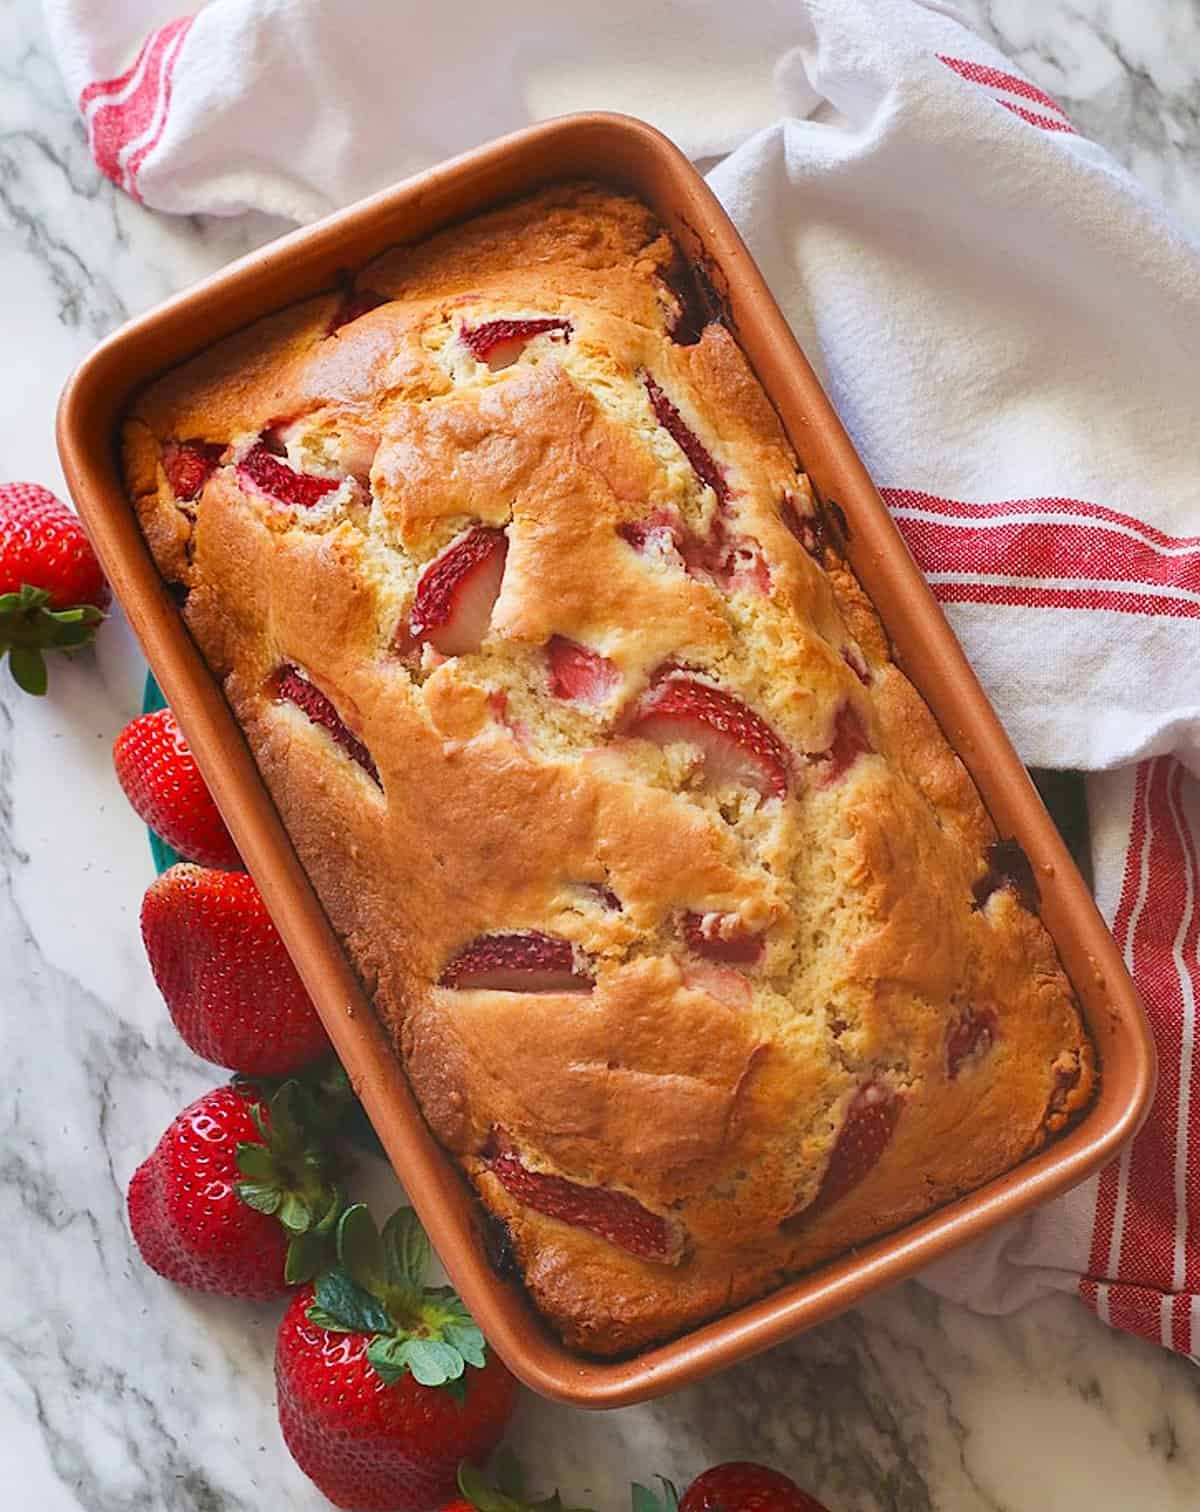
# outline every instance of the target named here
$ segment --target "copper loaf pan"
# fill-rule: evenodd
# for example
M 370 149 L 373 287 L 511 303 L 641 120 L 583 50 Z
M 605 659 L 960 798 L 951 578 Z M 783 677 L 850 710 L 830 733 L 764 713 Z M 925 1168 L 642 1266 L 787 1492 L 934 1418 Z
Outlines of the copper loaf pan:
M 250 255 L 111 336 L 79 368 L 62 397 L 57 433 L 66 478 L 115 590 L 371 1117 L 446 1267 L 495 1348 L 526 1384 L 549 1397 L 590 1408 L 624 1406 L 680 1387 L 791 1336 L 1076 1184 L 1112 1159 L 1143 1118 L 1154 1086 L 1153 1048 L 1134 986 L 1076 868 L 811 369 L 728 218 L 686 159 L 656 131 L 627 117 L 587 114 L 550 121 L 478 149 Z M 1043 917 L 1080 999 L 1103 1066 L 1098 1095 L 1081 1122 L 1019 1167 L 965 1197 L 676 1340 L 615 1363 L 569 1353 L 548 1330 L 516 1283 L 499 1278 L 487 1255 L 482 1211 L 422 1121 L 396 1060 L 306 878 L 220 691 L 195 648 L 139 534 L 118 467 L 117 432 L 122 410 L 140 384 L 264 313 L 334 285 L 340 270 L 357 268 L 392 243 L 413 240 L 553 179 L 583 176 L 609 181 L 645 200 L 722 297 L 727 317 L 818 490 L 846 512 L 852 565 L 880 611 L 901 664 L 928 702 L 977 784 L 1000 832 L 1023 845 L 1041 885 Z

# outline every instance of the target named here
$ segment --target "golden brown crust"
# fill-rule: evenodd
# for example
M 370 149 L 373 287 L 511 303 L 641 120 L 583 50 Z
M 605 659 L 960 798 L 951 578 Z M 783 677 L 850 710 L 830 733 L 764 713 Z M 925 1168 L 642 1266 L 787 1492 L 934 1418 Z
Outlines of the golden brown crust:
M 992 823 L 925 704 L 893 663 L 875 612 L 835 549 L 811 550 L 821 518 L 776 417 L 729 333 L 714 324 L 691 346 L 672 342 L 674 250 L 643 207 L 592 186 L 566 185 L 374 261 L 357 282 L 385 303 L 339 326 L 340 296 L 321 297 L 257 323 L 164 378 L 140 397 L 124 431 L 128 486 L 161 571 L 189 588 L 184 617 L 222 684 L 323 904 L 396 1041 L 428 1122 L 508 1228 L 531 1295 L 571 1345 L 609 1355 L 664 1337 L 985 1181 L 1020 1159 L 1089 1100 L 1092 1053 L 1048 935 L 1009 887 L 987 890 Z M 786 797 L 731 781 L 709 788 L 694 744 L 640 738 L 629 718 L 654 678 L 673 665 L 750 707 L 790 752 Z M 417 582 L 431 559 L 477 524 L 507 534 L 503 582 L 479 650 L 442 658 L 405 640 Z M 520 1152 L 526 1171 L 633 1198 L 680 1240 L 662 1263 L 529 1205 L 497 1175 L 497 1130 Z M 437 984 L 460 949 L 497 930 L 556 935 L 589 963 L 593 989 L 535 992 Z M 846 1155 L 838 1141 L 864 1088 L 888 1100 L 895 1127 L 854 1184 L 805 1213 Z M 294 666 L 326 695 L 377 764 L 378 783 L 298 707 L 273 696 L 280 667 Z M 253 484 L 241 462 L 262 433 L 294 469 L 336 482 L 319 507 L 295 507 Z M 608 659 L 614 685 L 592 705 L 554 696 L 545 648 L 561 636 Z M 472 356 L 461 333 L 490 319 L 565 319 L 493 369 Z M 712 917 L 764 940 L 758 962 L 713 963 L 686 933 L 687 914 Z M 226 448 L 197 497 L 177 500 L 163 465 L 163 447 L 191 439 Z M 720 499 L 655 410 L 647 374 L 721 471 Z M 843 717 L 869 746 L 842 771 L 828 758 Z M 656 546 L 637 545 L 637 525 L 673 519 Z M 717 539 L 738 544 L 740 566 L 704 553 Z

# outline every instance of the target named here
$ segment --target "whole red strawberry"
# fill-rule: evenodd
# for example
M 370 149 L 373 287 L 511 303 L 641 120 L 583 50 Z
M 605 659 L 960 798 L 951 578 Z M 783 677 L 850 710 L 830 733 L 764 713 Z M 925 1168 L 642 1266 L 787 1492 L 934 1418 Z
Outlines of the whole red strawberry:
M 145 1262 L 166 1279 L 199 1290 L 252 1299 L 269 1299 L 314 1272 L 324 1255 L 325 1240 L 337 1217 L 341 1201 L 330 1179 L 330 1158 L 310 1119 L 302 1118 L 303 1092 L 293 1081 L 280 1088 L 268 1105 L 261 1090 L 247 1083 L 215 1087 L 184 1109 L 172 1122 L 147 1160 L 135 1171 L 128 1190 L 127 1204 L 133 1237 Z
M 241 859 L 172 712 L 166 708 L 135 717 L 118 735 L 112 751 L 117 778 L 129 802 L 142 821 L 183 857 L 206 866 L 230 870 L 242 869 Z
M 692 1482 L 678 1503 L 679 1512 L 828 1512 L 824 1506 L 799 1488 L 789 1477 L 775 1470 L 750 1462 L 729 1462 L 708 1469 Z
M 90 643 L 112 597 L 94 552 L 78 519 L 55 495 L 40 485 L 29 483 L 0 484 L 0 658 L 7 652 L 12 676 L 27 693 L 43 694 L 48 683 L 43 652 L 54 649 L 71 650 Z
M 179 1034 L 197 1055 L 247 1075 L 281 1076 L 296 1071 L 329 1051 L 329 1041 L 253 880 L 245 872 L 219 871 L 181 862 L 161 875 L 146 891 L 141 914 L 142 935 L 154 976 Z
M 456 1498 L 456 1472 L 461 1460 L 483 1461 L 501 1438 L 515 1405 L 516 1383 L 501 1361 L 490 1351 L 460 1300 L 447 1288 L 423 1289 L 422 1282 L 429 1255 L 428 1241 L 410 1209 L 400 1209 L 379 1234 L 364 1207 L 348 1208 L 338 1226 L 339 1269 L 327 1270 L 297 1294 L 282 1320 L 276 1346 L 276 1379 L 279 1416 L 284 1439 L 297 1464 L 335 1505 L 361 1512 L 422 1512 Z

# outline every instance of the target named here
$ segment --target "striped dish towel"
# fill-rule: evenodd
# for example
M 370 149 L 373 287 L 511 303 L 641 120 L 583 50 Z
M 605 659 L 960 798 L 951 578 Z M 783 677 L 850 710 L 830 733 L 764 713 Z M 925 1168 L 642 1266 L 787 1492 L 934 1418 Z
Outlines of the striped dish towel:
M 1191 1097 L 1200 897 L 1196 834 L 1200 818 L 1200 491 L 1194 453 L 1200 429 L 1200 242 L 1071 122 L 1065 110 L 934 0 L 703 0 L 646 7 L 638 0 L 565 7 L 557 0 L 427 7 L 414 0 L 214 0 L 190 16 L 151 0 L 44 0 L 61 63 L 102 170 L 132 194 L 160 210 L 234 212 L 254 208 L 305 220 L 490 136 L 562 110 L 603 106 L 645 115 L 711 168 L 710 179 L 742 230 L 1028 762 L 1087 771 L 1097 894 L 1149 1006 L 1162 1076 L 1150 1121 L 1119 1163 L 1071 1195 L 930 1271 L 927 1284 L 982 1309 L 1006 1310 L 1049 1288 L 1072 1288 L 1104 1319 L 1188 1354 L 1200 1352 L 1200 1097 Z

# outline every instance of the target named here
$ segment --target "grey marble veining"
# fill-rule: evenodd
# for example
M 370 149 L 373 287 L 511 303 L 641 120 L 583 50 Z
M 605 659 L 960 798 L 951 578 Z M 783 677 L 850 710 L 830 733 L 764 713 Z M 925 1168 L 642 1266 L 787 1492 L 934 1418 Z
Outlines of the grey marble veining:
M 24 700 L 0 674 L 0 1491 L 3 1512 L 241 1512 L 276 1505 L 313 1512 L 326 1505 L 289 1462 L 275 1427 L 270 1364 L 277 1310 L 184 1295 L 146 1271 L 131 1254 L 122 1209 L 126 1180 L 177 1108 L 217 1078 L 179 1045 L 150 982 L 136 927 L 140 896 L 152 873 L 144 839 L 110 775 L 110 741 L 138 705 L 142 662 L 123 623 L 107 625 L 97 651 L 56 669 L 48 699 Z M 525 1397 L 513 1436 L 540 1479 L 604 1510 L 627 1506 L 627 1481 L 661 1472 L 682 1479 L 722 1456 L 759 1456 L 787 1469 L 839 1512 L 1171 1512 L 1200 1505 L 1200 1393 L 1194 1367 L 1104 1328 L 1070 1297 L 1054 1297 L 1008 1320 L 976 1317 L 907 1286 L 714 1381 L 645 1408 L 588 1416 Z M 46 47 L 35 0 L 0 0 L 0 305 L 5 343 L 0 375 L 0 475 L 61 485 L 52 439 L 53 405 L 68 370 L 106 330 L 281 229 L 251 217 L 233 223 L 154 217 L 115 191 L 97 174 Z M 1200 220 L 1200 11 L 1192 0 L 971 0 L 963 9 L 1069 109 L 1080 128 L 1107 145 L 1194 224 Z

